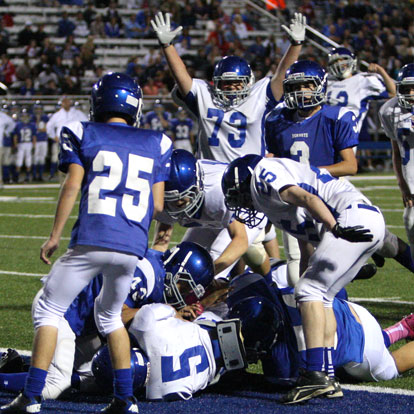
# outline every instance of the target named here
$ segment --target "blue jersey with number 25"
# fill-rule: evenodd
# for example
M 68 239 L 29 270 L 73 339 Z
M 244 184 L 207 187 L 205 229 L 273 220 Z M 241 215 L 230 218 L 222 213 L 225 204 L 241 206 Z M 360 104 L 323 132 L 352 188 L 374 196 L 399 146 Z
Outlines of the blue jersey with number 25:
M 82 185 L 78 219 L 73 228 L 69 248 L 78 245 L 92 245 L 134 254 L 142 258 L 146 253 L 148 241 L 148 232 L 153 212 L 152 185 L 167 179 L 169 174 L 171 149 L 171 142 L 168 137 L 159 132 L 134 128 L 125 124 L 115 123 L 110 124 L 87 122 L 74 122 L 61 129 L 59 169 L 66 173 L 70 164 L 79 164 L 84 168 L 85 174 Z

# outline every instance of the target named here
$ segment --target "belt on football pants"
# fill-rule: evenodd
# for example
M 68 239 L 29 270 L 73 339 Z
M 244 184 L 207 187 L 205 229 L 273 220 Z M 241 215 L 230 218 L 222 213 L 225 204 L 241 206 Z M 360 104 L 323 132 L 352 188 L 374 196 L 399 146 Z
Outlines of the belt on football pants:
M 356 205 L 357 209 L 358 208 L 365 209 L 377 212 L 377 213 L 381 213 L 380 212 L 377 207 L 364 203 L 359 203 Z M 345 209 L 350 209 L 354 207 L 356 206 L 352 204 Z

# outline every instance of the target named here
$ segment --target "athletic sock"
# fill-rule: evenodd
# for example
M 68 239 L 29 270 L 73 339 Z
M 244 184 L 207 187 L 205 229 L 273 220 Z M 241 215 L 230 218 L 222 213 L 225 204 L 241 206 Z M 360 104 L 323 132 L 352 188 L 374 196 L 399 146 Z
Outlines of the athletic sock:
M 323 371 L 324 359 L 324 349 L 323 347 L 319 347 L 317 348 L 311 348 L 306 350 L 306 369 L 310 371 Z
M 120 369 L 118 370 L 114 370 L 114 396 L 120 399 L 124 400 L 133 395 L 132 382 L 132 376 L 131 369 Z
M 27 376 L 23 394 L 29 398 L 40 396 L 44 387 L 48 371 L 33 367 L 30 367 L 28 372 L 28 376 Z
M 389 348 L 391 344 L 390 338 L 388 334 L 385 330 L 382 330 L 383 340 L 384 338 L 384 343 L 387 348 Z
M 391 344 L 392 344 L 398 341 L 407 337 L 409 333 L 409 332 L 400 321 L 400 322 L 397 323 L 383 330 L 388 336 L 390 343 Z
M 411 254 L 411 250 L 409 245 L 407 245 L 405 251 L 401 253 L 399 253 L 393 258 L 396 260 L 405 267 L 412 272 L 414 272 L 414 262 Z
M 332 378 L 335 376 L 334 363 L 335 351 L 333 347 L 325 347 L 324 350 L 324 369 L 328 376 Z

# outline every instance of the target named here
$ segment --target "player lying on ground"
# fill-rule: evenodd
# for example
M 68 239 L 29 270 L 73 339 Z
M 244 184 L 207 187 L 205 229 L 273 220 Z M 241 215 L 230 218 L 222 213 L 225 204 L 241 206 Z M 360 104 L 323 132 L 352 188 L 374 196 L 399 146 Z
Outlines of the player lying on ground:
M 301 316 L 294 299 L 294 290 L 287 285 L 287 277 L 286 263 L 282 260 L 272 270 L 273 283 L 269 285 L 258 275 L 253 274 L 240 276 L 232 281 L 232 289 L 227 302 L 230 308 L 228 316 L 240 318 L 242 322 L 242 332 L 247 350 L 253 355 L 254 351 L 262 362 L 263 373 L 268 381 L 281 385 L 294 385 L 306 358 L 305 346 L 303 342 L 303 329 Z M 332 303 L 337 323 L 336 333 L 337 341 L 333 364 L 337 373 L 340 367 L 353 378 L 362 381 L 376 381 L 392 379 L 414 367 L 414 342 L 410 342 L 391 352 L 387 349 L 391 344 L 403 339 L 414 339 L 414 314 L 409 315 L 396 324 L 383 330 L 374 317 L 362 306 L 349 302 L 338 295 Z M 339 387 L 325 395 L 331 398 L 343 396 Z

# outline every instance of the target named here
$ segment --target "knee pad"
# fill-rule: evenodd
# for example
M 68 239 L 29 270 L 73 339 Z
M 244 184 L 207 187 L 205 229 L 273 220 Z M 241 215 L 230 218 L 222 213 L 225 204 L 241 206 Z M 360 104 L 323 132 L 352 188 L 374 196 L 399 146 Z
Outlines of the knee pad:
M 121 313 L 114 313 L 110 311 L 103 309 L 99 301 L 95 299 L 94 316 L 96 325 L 100 334 L 104 336 L 108 335 L 112 332 L 123 327 L 124 327 L 121 317 Z
M 34 328 L 36 329 L 42 326 L 52 326 L 58 328 L 61 319 L 67 310 L 68 309 L 50 301 L 43 295 L 39 299 L 35 307 L 33 314 L 33 320 Z
M 414 244 L 414 208 L 405 208 L 404 211 L 403 217 L 407 235 L 408 240 L 410 244 Z

